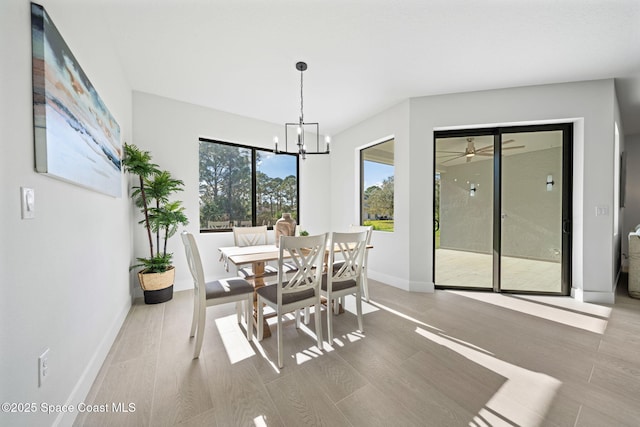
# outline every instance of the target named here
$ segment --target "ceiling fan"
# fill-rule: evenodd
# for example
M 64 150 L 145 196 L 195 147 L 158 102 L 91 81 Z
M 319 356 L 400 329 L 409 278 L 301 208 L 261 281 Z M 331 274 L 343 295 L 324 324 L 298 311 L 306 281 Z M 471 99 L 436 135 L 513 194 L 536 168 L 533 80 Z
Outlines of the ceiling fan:
M 474 138 L 472 137 L 467 138 L 467 146 L 464 151 L 437 151 L 437 153 L 449 153 L 439 157 L 443 158 L 452 157 L 442 162 L 443 164 L 466 156 L 466 163 L 471 161 L 474 156 L 487 156 L 489 157 L 494 155 L 494 148 L 493 144 L 478 148 L 475 147 Z M 524 144 L 519 146 L 503 147 L 502 150 L 508 150 L 524 148 Z M 514 138 L 503 142 L 502 141 L 502 146 L 515 142 Z

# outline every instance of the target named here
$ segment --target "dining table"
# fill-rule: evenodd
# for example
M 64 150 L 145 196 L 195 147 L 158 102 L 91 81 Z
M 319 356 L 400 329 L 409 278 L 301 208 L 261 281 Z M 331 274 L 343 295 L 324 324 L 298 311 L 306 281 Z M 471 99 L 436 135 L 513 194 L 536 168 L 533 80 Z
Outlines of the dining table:
M 250 281 L 256 290 L 261 287 L 267 285 L 266 278 L 273 278 L 273 282 L 277 281 L 277 276 L 271 275 L 265 275 L 265 267 L 268 262 L 278 261 L 280 254 L 279 247 L 274 244 L 269 244 L 265 245 L 239 246 L 220 247 L 219 250 L 220 255 L 219 260 L 224 263 L 225 270 L 228 272 L 232 264 L 236 268 L 245 265 L 251 264 L 253 272 L 253 276 Z M 263 338 L 271 337 L 271 331 L 267 322 L 267 318 L 272 316 L 265 315 L 263 323 Z M 255 305 L 257 302 L 257 295 L 254 291 L 254 322 L 257 322 L 257 311 Z M 328 247 L 325 256 L 325 266 L 329 253 Z M 373 248 L 372 244 L 368 244 L 367 250 Z M 339 311 L 343 311 L 342 306 Z
M 265 265 L 271 261 L 277 261 L 279 258 L 279 249 L 276 245 L 270 244 L 265 245 L 241 246 L 219 247 L 220 259 L 224 264 L 225 270 L 229 271 L 231 265 L 237 268 L 243 265 L 252 264 L 253 276 L 250 280 L 256 290 L 265 285 Z M 263 324 L 263 337 L 268 337 L 272 335 L 268 324 L 266 320 L 268 316 L 265 316 Z M 257 300 L 254 292 L 254 322 L 258 322 L 255 307 Z

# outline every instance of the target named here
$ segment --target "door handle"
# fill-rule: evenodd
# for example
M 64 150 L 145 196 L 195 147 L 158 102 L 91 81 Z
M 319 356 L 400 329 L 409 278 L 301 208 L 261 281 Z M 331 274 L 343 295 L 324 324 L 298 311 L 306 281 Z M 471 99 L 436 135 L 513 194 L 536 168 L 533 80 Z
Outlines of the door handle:
M 571 233 L 571 221 L 569 220 L 563 220 L 562 225 L 562 232 L 566 234 L 567 234 Z

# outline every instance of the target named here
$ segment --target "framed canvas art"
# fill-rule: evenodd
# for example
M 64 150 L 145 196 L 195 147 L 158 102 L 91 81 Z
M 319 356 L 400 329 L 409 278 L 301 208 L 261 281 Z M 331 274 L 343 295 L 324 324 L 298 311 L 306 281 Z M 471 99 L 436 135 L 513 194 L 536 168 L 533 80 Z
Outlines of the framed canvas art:
M 120 127 L 105 105 L 43 7 L 31 2 L 32 28 L 33 106 L 34 122 L 35 160 L 36 171 L 116 197 L 122 197 L 122 174 L 121 170 L 122 146 L 120 139 Z

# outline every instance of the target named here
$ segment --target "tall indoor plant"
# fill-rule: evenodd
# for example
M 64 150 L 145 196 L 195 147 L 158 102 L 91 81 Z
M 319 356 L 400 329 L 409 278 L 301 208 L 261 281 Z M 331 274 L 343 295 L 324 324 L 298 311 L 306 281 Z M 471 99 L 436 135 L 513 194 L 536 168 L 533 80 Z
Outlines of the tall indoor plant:
M 137 176 L 137 182 L 132 188 L 131 197 L 143 215 L 143 219 L 139 223 L 143 225 L 146 231 L 149 247 L 149 257 L 141 257 L 137 258 L 138 263 L 130 268 L 144 267 L 138 274 L 140 285 L 144 291 L 145 302 L 149 304 L 165 302 L 172 298 L 175 269 L 172 263 L 172 253 L 167 253 L 167 240 L 175 234 L 179 226 L 189 224 L 180 201 L 171 201 L 170 197 L 175 193 L 183 190 L 184 183 L 180 180 L 174 179 L 168 171 L 159 170 L 159 166 L 151 162 L 151 156 L 149 152 L 140 150 L 137 146 L 124 143 L 124 149 L 123 166 L 125 171 Z

